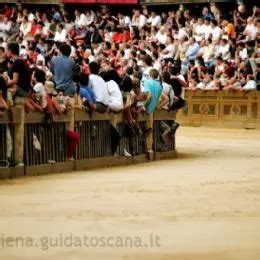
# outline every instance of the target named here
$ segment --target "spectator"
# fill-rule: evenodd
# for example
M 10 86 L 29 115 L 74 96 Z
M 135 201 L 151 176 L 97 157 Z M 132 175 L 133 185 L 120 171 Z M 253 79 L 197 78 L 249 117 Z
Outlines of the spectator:
M 90 72 L 89 81 L 89 87 L 92 88 L 96 98 L 96 111 L 101 113 L 105 113 L 107 111 L 109 103 L 109 96 L 107 84 L 105 82 L 98 74 L 99 74 L 99 69 L 100 69 L 99 65 L 95 62 L 91 62 L 89 65 Z
M 60 49 L 60 51 L 61 55 L 52 58 L 51 63 L 50 69 L 54 76 L 54 82 L 55 80 L 57 90 L 61 90 L 67 95 L 74 95 L 76 92 L 76 87 L 74 82 L 73 81 L 73 75 L 75 68 L 75 62 L 71 59 L 69 57 L 71 53 L 71 48 L 69 45 L 65 44 L 61 44 Z
M 102 74 L 103 78 L 107 84 L 107 87 L 109 95 L 109 102 L 108 106 L 111 111 L 116 112 L 122 111 L 123 107 L 123 99 L 122 94 L 118 85 L 116 81 L 117 81 L 117 72 L 114 70 L 110 70 L 106 72 L 105 72 Z
M 7 56 L 11 59 L 12 63 L 10 70 L 10 77 L 7 83 L 9 88 L 9 91 L 15 96 L 21 97 L 25 97 L 28 96 L 31 84 L 31 73 L 29 68 L 25 61 L 20 58 L 19 57 L 19 45 L 16 43 L 12 42 L 8 44 L 7 49 Z

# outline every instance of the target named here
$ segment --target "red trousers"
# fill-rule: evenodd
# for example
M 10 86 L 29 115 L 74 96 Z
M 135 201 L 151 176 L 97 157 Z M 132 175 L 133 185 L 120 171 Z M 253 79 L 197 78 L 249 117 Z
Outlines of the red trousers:
M 73 131 L 67 130 L 67 139 L 68 143 L 67 150 L 67 156 L 68 158 L 72 158 L 73 155 L 76 150 L 78 144 L 80 139 L 80 135 L 77 133 Z

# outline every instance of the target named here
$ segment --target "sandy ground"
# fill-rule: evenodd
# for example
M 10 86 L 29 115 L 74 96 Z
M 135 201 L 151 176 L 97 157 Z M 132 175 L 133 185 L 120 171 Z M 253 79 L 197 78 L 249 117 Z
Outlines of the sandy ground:
M 147 164 L 96 170 L 85 172 L 9 180 L 0 182 L 0 259 L 103 259 L 107 260 L 126 259 L 151 260 L 155 259 L 208 260 L 242 259 L 249 260 L 260 260 L 260 131 L 199 128 L 181 128 L 177 135 L 179 159 L 155 162 Z

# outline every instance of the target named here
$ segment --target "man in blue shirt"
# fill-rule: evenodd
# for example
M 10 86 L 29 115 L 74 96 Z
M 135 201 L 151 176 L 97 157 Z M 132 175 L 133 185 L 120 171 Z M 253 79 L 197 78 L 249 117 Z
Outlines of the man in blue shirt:
M 159 102 L 160 97 L 162 93 L 162 87 L 160 81 L 158 80 L 159 74 L 159 72 L 155 69 L 151 69 L 149 75 L 149 79 L 145 82 L 144 87 L 144 92 L 146 92 L 147 93 L 146 110 L 149 113 L 154 113 L 154 112 L 156 109 L 157 105 Z
M 56 84 L 56 89 L 59 90 L 63 90 L 66 95 L 73 96 L 76 92 L 76 86 L 74 82 L 73 81 L 73 76 L 75 68 L 75 62 L 71 59 L 69 57 L 71 52 L 71 48 L 69 45 L 65 44 L 61 44 L 60 49 L 61 55 L 56 57 L 52 57 L 50 69 L 51 71 L 54 75 L 54 80 Z
M 151 69 L 149 73 L 149 79 L 145 81 L 144 86 L 144 91 L 147 95 L 146 102 L 145 104 L 146 110 L 149 114 L 150 117 L 147 125 L 149 132 L 149 136 L 147 133 L 147 146 L 148 156 L 150 157 L 153 152 L 153 136 L 152 132 L 153 126 L 153 114 L 155 111 L 160 99 L 162 92 L 162 88 L 161 84 L 158 79 L 159 75 L 159 72 L 155 69 Z

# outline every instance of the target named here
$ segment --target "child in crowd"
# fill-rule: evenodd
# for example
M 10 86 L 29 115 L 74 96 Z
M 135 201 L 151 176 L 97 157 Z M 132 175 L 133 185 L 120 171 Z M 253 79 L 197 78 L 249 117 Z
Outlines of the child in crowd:
M 45 78 L 46 76 L 44 71 L 36 68 L 33 73 L 32 79 L 33 87 L 30 91 L 29 97 L 26 103 L 26 107 L 27 111 L 35 111 L 42 112 L 46 109 L 47 105 L 47 95 L 46 90 L 44 85 L 46 80 Z

